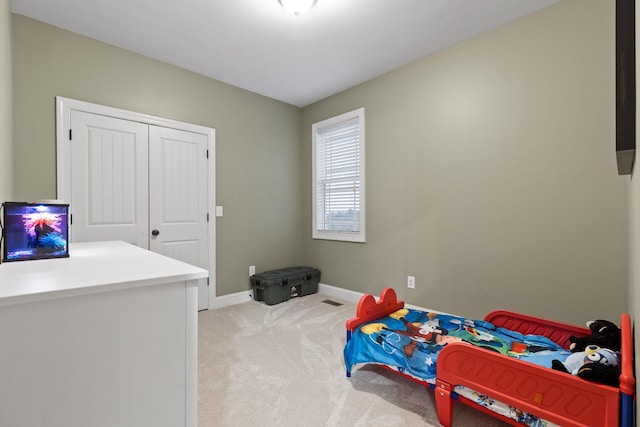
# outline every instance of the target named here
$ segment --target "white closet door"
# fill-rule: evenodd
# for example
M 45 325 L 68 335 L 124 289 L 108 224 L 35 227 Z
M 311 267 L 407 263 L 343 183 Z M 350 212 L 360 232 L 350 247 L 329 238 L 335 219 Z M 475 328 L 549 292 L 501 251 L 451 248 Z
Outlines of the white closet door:
M 208 167 L 207 152 L 208 144 L 206 135 L 156 126 L 149 126 L 149 169 L 150 191 L 149 195 L 150 229 L 150 250 L 208 270 L 208 226 L 207 222 L 208 202 Z M 199 309 L 208 307 L 208 289 L 206 279 L 201 279 L 198 288 Z
M 148 125 L 140 123 L 72 110 L 70 119 L 72 132 L 71 147 L 71 174 L 72 199 L 71 211 L 72 217 L 71 242 L 110 240 L 122 240 L 149 249 L 148 229 Z

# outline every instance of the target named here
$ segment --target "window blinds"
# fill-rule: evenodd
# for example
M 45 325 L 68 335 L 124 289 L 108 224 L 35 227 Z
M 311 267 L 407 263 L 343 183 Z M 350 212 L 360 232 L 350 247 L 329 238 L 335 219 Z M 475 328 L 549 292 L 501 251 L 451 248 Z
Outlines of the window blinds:
M 316 137 L 316 228 L 318 232 L 360 232 L 361 191 L 362 187 L 362 164 L 360 138 L 360 117 L 356 116 L 350 119 L 322 127 L 317 130 Z

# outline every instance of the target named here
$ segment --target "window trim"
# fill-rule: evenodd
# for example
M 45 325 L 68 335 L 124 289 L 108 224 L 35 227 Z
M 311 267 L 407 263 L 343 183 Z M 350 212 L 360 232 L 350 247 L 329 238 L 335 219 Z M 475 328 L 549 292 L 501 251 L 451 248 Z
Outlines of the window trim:
M 365 221 L 366 203 L 365 194 L 366 194 L 365 181 L 365 108 L 360 108 L 355 110 L 312 124 L 312 238 L 316 239 L 366 243 L 365 234 L 366 226 Z M 355 118 L 358 118 L 359 145 L 360 167 L 359 179 L 360 193 L 360 204 L 359 221 L 360 229 L 358 232 L 346 231 L 322 231 L 317 229 L 317 169 L 316 151 L 318 130 L 330 126 L 336 125 Z

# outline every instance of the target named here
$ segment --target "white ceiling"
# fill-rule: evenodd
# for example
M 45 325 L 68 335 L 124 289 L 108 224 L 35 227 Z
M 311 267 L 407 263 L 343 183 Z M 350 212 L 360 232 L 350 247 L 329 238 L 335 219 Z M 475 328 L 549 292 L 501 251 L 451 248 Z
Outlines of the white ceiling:
M 277 0 L 12 0 L 12 11 L 233 85 L 301 107 L 339 92 L 505 23 L 553 4 L 559 0 L 318 0 L 316 7 L 298 18 L 282 9 Z

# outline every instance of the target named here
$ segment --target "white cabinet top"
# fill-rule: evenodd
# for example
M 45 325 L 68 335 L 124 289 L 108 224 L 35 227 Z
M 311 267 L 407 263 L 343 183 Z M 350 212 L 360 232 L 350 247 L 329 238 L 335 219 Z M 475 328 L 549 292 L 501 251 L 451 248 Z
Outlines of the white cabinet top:
M 156 285 L 203 278 L 208 277 L 208 271 L 141 248 L 121 241 L 71 243 L 69 249 L 70 258 L 7 262 L 0 264 L 0 306 L 32 301 L 137 287 Z

